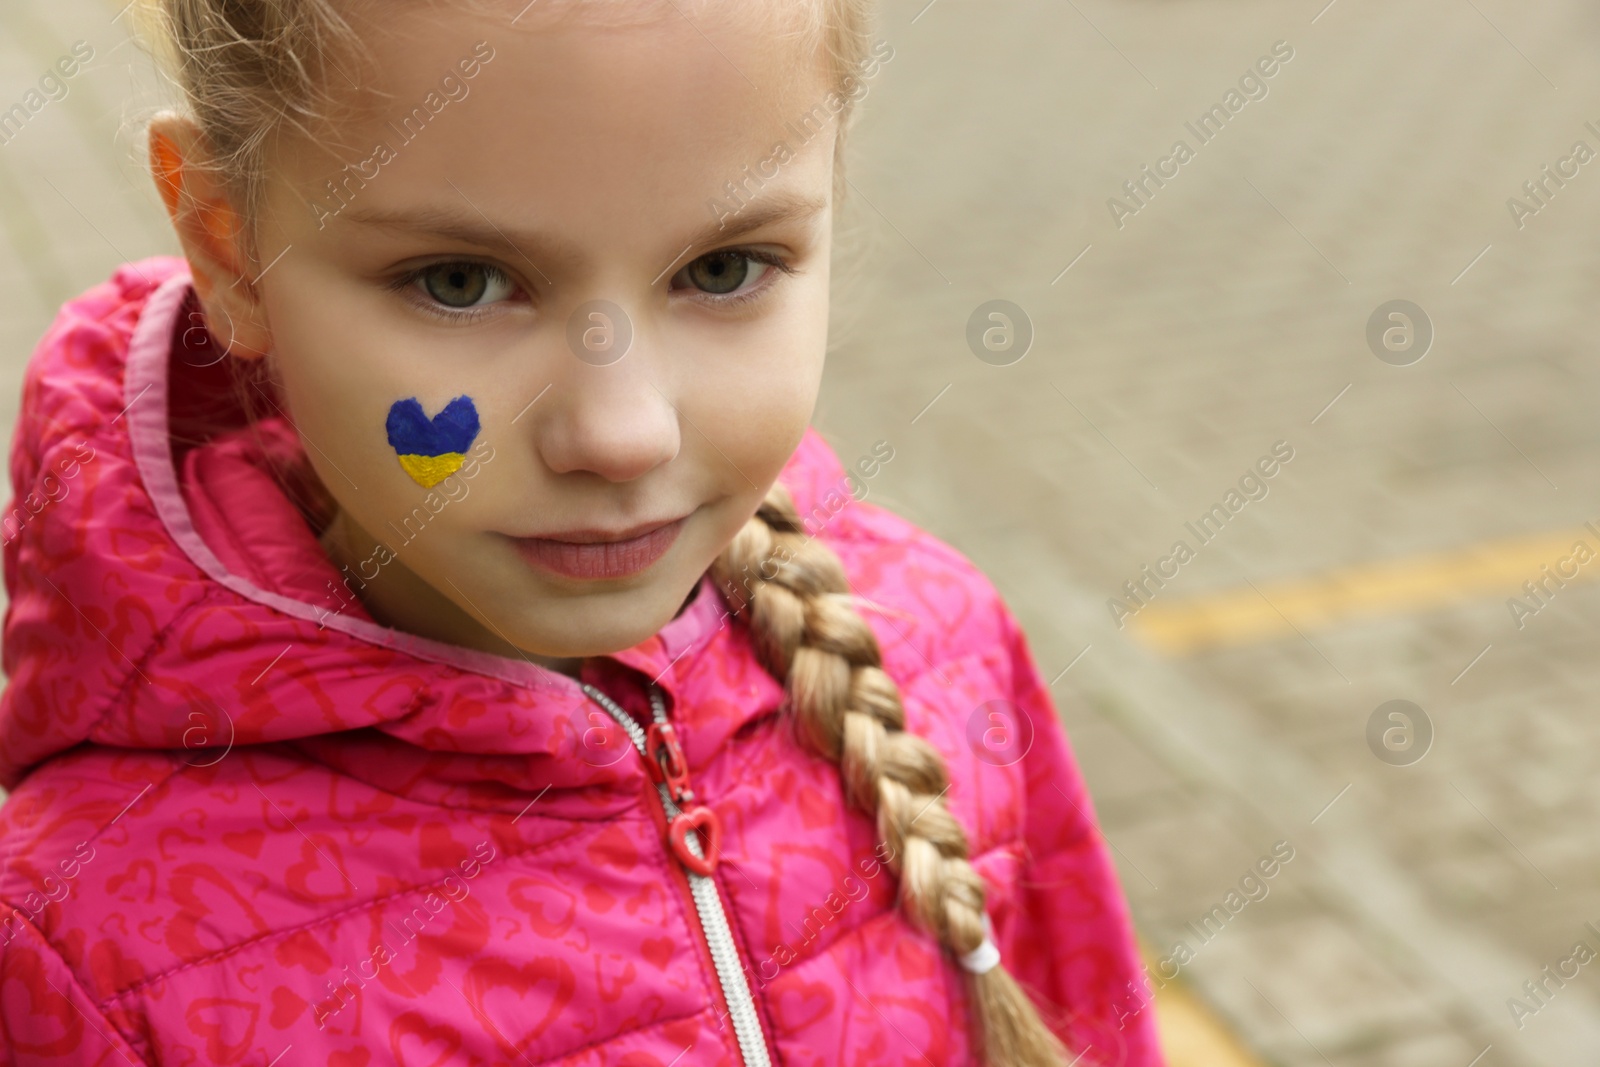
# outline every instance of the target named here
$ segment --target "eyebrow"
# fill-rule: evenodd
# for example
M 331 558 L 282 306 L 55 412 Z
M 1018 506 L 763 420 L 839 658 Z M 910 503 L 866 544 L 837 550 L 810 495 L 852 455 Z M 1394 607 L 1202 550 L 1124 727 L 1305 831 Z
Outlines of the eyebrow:
M 468 200 L 460 211 L 428 207 L 402 211 L 353 209 L 343 214 L 344 221 L 376 228 L 444 238 L 515 253 L 525 259 L 535 254 L 546 263 L 579 264 L 586 258 L 577 245 L 549 233 L 508 229 L 496 225 Z M 776 192 L 749 200 L 730 217 L 725 214 L 692 233 L 672 265 L 676 265 L 689 250 L 719 241 L 730 241 L 771 225 L 808 221 L 828 208 L 826 199 L 793 192 Z M 726 198 L 707 202 L 726 206 Z

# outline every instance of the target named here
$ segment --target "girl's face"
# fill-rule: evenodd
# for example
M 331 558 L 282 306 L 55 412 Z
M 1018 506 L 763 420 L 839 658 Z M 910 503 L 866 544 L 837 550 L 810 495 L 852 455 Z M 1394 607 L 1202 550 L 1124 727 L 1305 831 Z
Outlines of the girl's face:
M 381 93 L 331 128 L 332 140 L 286 141 L 276 153 L 259 227 L 260 307 L 289 412 L 340 514 L 323 539 L 334 560 L 367 583 L 359 594 L 380 620 L 414 633 L 571 669 L 573 658 L 617 650 L 644 640 L 676 614 L 702 574 L 756 508 L 807 427 L 817 395 L 826 341 L 834 132 L 824 60 L 745 4 L 667 5 L 621 25 L 599 10 L 564 19 L 511 0 L 502 16 L 429 13 L 431 5 L 392 5 L 380 22 L 355 26 L 376 55 Z M 672 519 L 666 532 L 610 547 L 576 542 L 619 539 Z

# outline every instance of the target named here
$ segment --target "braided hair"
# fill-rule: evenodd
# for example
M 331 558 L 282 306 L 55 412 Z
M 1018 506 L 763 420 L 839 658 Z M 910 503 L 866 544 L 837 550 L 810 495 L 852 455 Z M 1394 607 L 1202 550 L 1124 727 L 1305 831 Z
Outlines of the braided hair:
M 846 801 L 875 819 L 878 837 L 889 847 L 889 866 L 899 879 L 898 902 L 913 923 L 959 957 L 975 952 L 986 938 L 985 882 L 970 863 L 967 834 L 942 801 L 950 781 L 943 758 L 928 741 L 907 731 L 899 687 L 884 669 L 877 639 L 852 602 L 848 580 L 840 558 L 821 541 L 807 535 L 787 488 L 775 482 L 762 504 L 712 565 L 713 580 L 734 596 L 736 614 L 748 608 L 755 649 L 764 667 L 786 687 L 800 740 L 814 752 L 838 764 Z M 1001 965 L 979 973 L 966 972 L 986 1063 L 991 1067 L 1060 1067 L 1069 1056 L 1020 986 Z M 745 595 L 735 589 L 743 575 Z

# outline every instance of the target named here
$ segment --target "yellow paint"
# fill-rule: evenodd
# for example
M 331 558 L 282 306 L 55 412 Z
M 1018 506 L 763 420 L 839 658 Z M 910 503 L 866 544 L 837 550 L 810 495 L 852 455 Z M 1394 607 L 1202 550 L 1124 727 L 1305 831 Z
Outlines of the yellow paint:
M 464 461 L 464 453 L 456 452 L 430 456 L 411 454 L 402 454 L 398 456 L 399 461 L 408 474 L 423 487 L 430 488 L 460 469 Z
M 1600 549 L 1600 537 L 1582 527 L 1561 533 L 1532 535 L 1486 542 L 1451 551 L 1338 569 L 1315 577 L 1271 583 L 1237 589 L 1167 603 L 1152 601 L 1129 621 L 1140 637 L 1167 654 L 1183 654 L 1210 647 L 1247 643 L 1360 618 L 1429 610 L 1469 599 L 1486 597 L 1525 597 L 1523 583 L 1544 578 L 1541 568 L 1570 556 L 1576 542 L 1585 541 L 1591 549 Z M 1600 578 L 1600 560 L 1577 568 L 1577 576 L 1563 579 L 1569 582 Z
M 1155 1010 L 1160 1043 L 1168 1067 L 1263 1067 L 1262 1061 L 1245 1048 L 1186 987 L 1184 980 L 1180 977 L 1167 983 L 1155 993 Z M 1141 941 L 1141 950 L 1146 965 L 1154 971 L 1157 959 Z

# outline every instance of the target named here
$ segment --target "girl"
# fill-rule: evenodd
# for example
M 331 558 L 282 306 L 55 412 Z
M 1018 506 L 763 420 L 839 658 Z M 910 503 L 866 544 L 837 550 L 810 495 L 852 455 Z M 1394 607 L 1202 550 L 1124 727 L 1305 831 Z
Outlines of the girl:
M 852 495 L 894 452 L 887 440 L 847 470 L 809 426 L 823 365 L 837 152 L 854 102 L 894 51 L 870 34 L 861 0 L 576 3 L 569 0 L 152 0 L 145 13 L 188 108 L 156 117 L 149 130 L 151 168 L 185 255 L 134 262 L 65 308 L 29 366 L 10 470 L 26 518 L 7 542 L 0 783 L 14 791 L 0 812 L 0 1023 L 14 1063 L 465 1064 L 1159 1064 L 1125 906 L 1080 778 L 1022 634 L 994 589 L 954 550 Z

